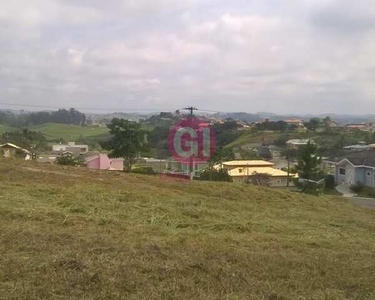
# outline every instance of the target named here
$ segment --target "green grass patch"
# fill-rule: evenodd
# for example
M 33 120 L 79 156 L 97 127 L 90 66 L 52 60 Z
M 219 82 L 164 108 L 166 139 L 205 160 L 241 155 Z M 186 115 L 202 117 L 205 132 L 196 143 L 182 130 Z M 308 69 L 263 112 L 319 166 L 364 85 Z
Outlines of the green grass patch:
M 0 124 L 0 135 L 1 135 L 6 132 L 7 132 L 11 131 L 16 129 L 2 124 Z
M 43 132 L 48 140 L 57 140 L 61 138 L 67 141 L 72 141 L 76 140 L 81 137 L 86 138 L 101 137 L 109 135 L 108 128 L 104 127 L 88 127 L 62 124 L 52 123 L 41 124 L 43 125 L 29 126 L 28 129 L 30 130 Z
M 354 206 L 342 198 L 332 196 L 316 197 L 274 189 L 248 186 L 244 184 L 203 182 L 176 182 L 163 180 L 158 177 L 124 173 L 91 171 L 83 168 L 42 165 L 31 163 L 0 160 L 0 299 L 268 299 L 337 299 L 375 299 L 375 254 L 375 211 Z

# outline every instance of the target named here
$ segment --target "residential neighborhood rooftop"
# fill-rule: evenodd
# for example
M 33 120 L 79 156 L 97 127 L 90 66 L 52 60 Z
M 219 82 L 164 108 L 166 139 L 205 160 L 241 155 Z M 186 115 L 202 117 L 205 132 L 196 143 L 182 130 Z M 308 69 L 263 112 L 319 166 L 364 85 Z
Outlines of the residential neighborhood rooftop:
M 361 151 L 353 152 L 340 157 L 336 157 L 327 159 L 327 161 L 334 162 L 338 163 L 346 159 L 352 164 L 355 166 L 366 166 L 375 167 L 375 150 L 365 150 Z
M 227 166 L 250 166 L 274 166 L 274 163 L 265 161 L 263 160 L 235 160 L 231 161 L 223 162 L 222 165 Z
M 228 171 L 229 175 L 233 177 L 240 176 L 250 176 L 254 174 L 255 173 L 262 174 L 266 174 L 272 177 L 286 177 L 288 176 L 287 172 L 270 167 L 238 167 Z M 294 173 L 293 175 L 290 175 L 290 177 L 294 177 Z

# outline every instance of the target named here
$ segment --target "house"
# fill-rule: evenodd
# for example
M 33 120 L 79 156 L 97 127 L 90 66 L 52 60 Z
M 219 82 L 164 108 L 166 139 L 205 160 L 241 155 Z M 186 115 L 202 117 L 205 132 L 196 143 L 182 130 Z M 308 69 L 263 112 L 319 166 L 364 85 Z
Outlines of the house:
M 304 127 L 303 121 L 301 119 L 297 118 L 291 118 L 284 121 L 284 122 L 288 124 L 290 126 Z
M 78 145 L 74 142 L 70 142 L 67 144 L 61 144 L 53 145 L 52 148 L 52 153 L 54 154 L 58 154 L 64 151 L 68 151 L 73 153 L 73 155 L 77 156 L 82 155 L 88 153 L 89 149 L 88 145 Z
M 122 158 L 109 158 L 107 154 L 102 154 L 98 153 L 100 154 L 95 154 L 91 156 L 87 157 L 84 158 L 86 164 L 89 169 L 104 170 L 108 170 L 123 171 L 124 167 L 124 159 Z
M 375 187 L 375 150 L 366 150 L 362 151 L 352 152 L 344 156 L 339 158 L 332 158 L 325 161 L 326 164 L 330 164 L 333 168 L 334 171 L 333 174 L 335 178 L 335 183 L 339 185 L 342 184 L 352 185 L 361 184 L 371 187 Z
M 276 169 L 274 163 L 261 160 L 236 160 L 232 161 L 224 162 L 215 166 L 216 169 L 225 169 L 235 182 L 240 182 L 247 181 L 251 175 L 258 174 L 266 174 L 270 176 L 270 185 L 274 187 L 286 187 L 288 179 L 288 173 L 281 170 Z M 295 176 L 291 174 L 290 179 Z
M 361 123 L 359 124 L 347 124 L 345 127 L 348 129 L 356 129 L 365 131 L 369 129 L 369 125 L 365 123 Z
M 368 149 L 372 148 L 371 147 L 371 145 L 368 145 L 364 142 L 358 142 L 358 144 L 346 146 L 342 148 L 345 150 L 350 151 L 362 151 Z
M 31 155 L 30 151 L 29 151 L 11 143 L 6 143 L 2 145 L 0 145 L 0 157 L 9 158 L 15 158 L 20 157 L 20 156 L 26 160 L 30 160 L 31 159 Z
M 48 154 L 42 154 L 38 156 L 36 160 L 39 163 L 45 163 L 54 164 L 56 161 L 58 155 Z
M 310 141 L 310 143 L 314 143 L 314 141 L 313 140 L 305 139 L 293 139 L 286 142 L 287 148 L 289 150 L 295 149 L 297 150 L 302 146 L 306 146 Z

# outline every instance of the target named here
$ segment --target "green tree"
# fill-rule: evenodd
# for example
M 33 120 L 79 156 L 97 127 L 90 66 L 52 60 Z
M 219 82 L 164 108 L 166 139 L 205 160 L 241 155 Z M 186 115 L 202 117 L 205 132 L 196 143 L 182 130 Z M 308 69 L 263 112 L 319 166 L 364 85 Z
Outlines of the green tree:
M 307 145 L 301 148 L 298 161 L 297 169 L 300 178 L 305 179 L 307 183 L 307 188 L 309 184 L 309 180 L 318 180 L 317 175 L 318 177 L 320 169 L 321 157 L 317 153 L 317 146 L 309 141 Z
M 148 150 L 148 145 L 145 138 L 146 132 L 141 129 L 141 124 L 136 122 L 123 119 L 114 118 L 108 126 L 110 130 L 111 138 L 108 143 L 102 145 L 110 151 L 109 157 L 117 158 L 121 157 L 124 158 L 125 170 L 131 173 L 131 168 L 137 157 L 140 153 Z
M 327 130 L 327 132 L 331 130 L 331 127 L 330 127 L 332 123 L 332 121 L 330 117 L 328 116 L 324 118 L 322 122 L 323 122 L 324 128 L 326 132 Z
M 315 131 L 322 126 L 322 120 L 319 118 L 312 118 L 304 125 L 310 130 Z
M 217 163 L 221 163 L 225 161 L 235 160 L 234 159 L 234 154 L 232 149 L 225 148 L 221 147 L 219 147 L 211 158 L 210 161 L 210 165 L 214 165 Z
M 217 169 L 210 167 L 202 171 L 200 175 L 199 180 L 206 181 L 218 181 L 231 182 L 233 181 L 227 170 L 223 169 Z
M 247 183 L 259 186 L 270 186 L 271 182 L 271 177 L 269 174 L 265 173 L 259 173 L 255 172 L 251 175 L 250 175 L 247 181 Z

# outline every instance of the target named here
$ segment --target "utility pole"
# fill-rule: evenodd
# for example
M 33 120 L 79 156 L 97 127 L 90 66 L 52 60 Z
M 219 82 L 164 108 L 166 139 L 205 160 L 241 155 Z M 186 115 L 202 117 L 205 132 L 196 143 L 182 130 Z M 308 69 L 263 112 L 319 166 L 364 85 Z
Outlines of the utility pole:
M 289 146 L 287 146 L 286 154 L 288 162 L 288 173 L 286 186 L 289 187 L 290 175 L 290 153 Z
M 190 111 L 190 116 L 193 116 L 193 112 L 196 110 L 199 110 L 195 107 L 190 106 L 190 107 L 183 108 L 183 110 L 187 110 Z
M 193 153 L 190 157 L 190 166 L 189 170 L 190 174 L 190 180 L 193 180 L 194 170 L 194 155 Z M 190 126 L 192 127 L 192 121 L 193 115 L 195 110 L 198 110 L 198 108 L 192 106 L 188 106 L 188 107 L 183 108 L 183 110 L 187 110 L 190 111 L 190 122 L 191 122 Z

